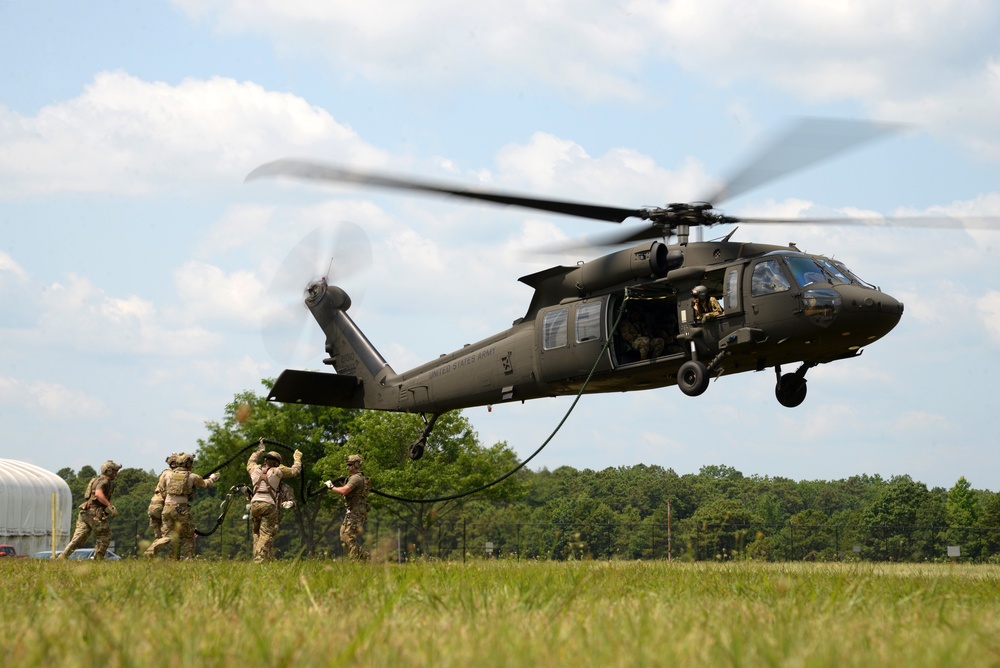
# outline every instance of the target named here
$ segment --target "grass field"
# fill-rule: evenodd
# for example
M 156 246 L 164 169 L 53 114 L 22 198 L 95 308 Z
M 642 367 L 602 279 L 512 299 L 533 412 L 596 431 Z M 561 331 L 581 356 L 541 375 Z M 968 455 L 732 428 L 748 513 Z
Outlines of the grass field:
M 378 566 L 322 561 L 289 561 L 260 566 L 244 562 L 57 562 L 5 558 L 0 560 L 3 661 L 10 666 L 476 666 L 544 665 L 549 666 L 723 665 L 728 666 L 1000 666 L 1000 566 L 616 562 L 433 562 Z

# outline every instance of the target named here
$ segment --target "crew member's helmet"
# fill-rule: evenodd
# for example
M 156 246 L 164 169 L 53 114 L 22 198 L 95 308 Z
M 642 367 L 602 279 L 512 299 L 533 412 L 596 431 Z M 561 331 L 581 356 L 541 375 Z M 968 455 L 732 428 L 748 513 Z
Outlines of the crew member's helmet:
M 111 474 L 116 473 L 122 468 L 122 464 L 118 464 L 111 460 L 107 460 L 101 467 L 100 471 L 102 475 L 106 476 Z
M 263 456 L 266 461 L 268 459 L 273 460 L 279 464 L 281 464 L 282 460 L 280 453 L 276 451 L 269 451 Z
M 360 467 L 363 462 L 361 456 L 358 454 L 355 454 L 346 456 L 346 464 L 356 463 Z
M 700 285 L 695 287 L 692 291 L 692 295 L 696 298 L 702 299 L 707 297 L 707 287 Z

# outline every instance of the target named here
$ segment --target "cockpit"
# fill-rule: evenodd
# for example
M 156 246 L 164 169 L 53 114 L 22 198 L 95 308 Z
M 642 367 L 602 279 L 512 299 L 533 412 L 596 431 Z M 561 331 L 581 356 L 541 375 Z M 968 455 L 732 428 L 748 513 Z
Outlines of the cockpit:
M 826 283 L 832 285 L 856 285 L 871 289 L 875 288 L 855 275 L 840 262 L 819 256 L 811 256 L 786 252 L 772 253 L 769 258 L 761 261 L 755 266 L 751 279 L 751 294 L 755 296 L 787 291 L 793 287 L 788 275 L 782 269 L 782 264 L 789 270 L 795 283 L 803 289 L 817 283 Z M 783 264 L 779 257 L 784 260 Z

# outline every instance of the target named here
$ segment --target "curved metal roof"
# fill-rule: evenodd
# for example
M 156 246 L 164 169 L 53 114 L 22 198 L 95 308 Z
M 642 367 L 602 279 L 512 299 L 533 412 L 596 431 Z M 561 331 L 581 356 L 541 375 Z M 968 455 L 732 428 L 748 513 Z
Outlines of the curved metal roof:
M 56 522 L 56 533 L 60 544 L 64 544 L 69 534 L 72 511 L 72 494 L 68 484 L 57 475 L 34 465 L 9 459 L 0 459 L 0 542 L 13 544 L 21 555 L 36 551 L 37 545 L 45 545 L 46 537 L 51 536 L 53 524 L 53 497 L 55 500 Z

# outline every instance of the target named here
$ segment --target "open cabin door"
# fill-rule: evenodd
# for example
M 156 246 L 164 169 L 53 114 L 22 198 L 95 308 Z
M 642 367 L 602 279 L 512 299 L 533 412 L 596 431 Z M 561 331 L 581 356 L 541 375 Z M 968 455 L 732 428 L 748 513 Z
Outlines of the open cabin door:
M 667 359 L 680 355 L 683 351 L 677 340 L 679 331 L 678 316 L 678 301 L 674 290 L 668 285 L 644 286 L 640 289 L 629 289 L 615 296 L 612 304 L 611 323 L 616 318 L 624 299 L 624 312 L 615 335 L 612 350 L 615 366 L 618 367 Z

